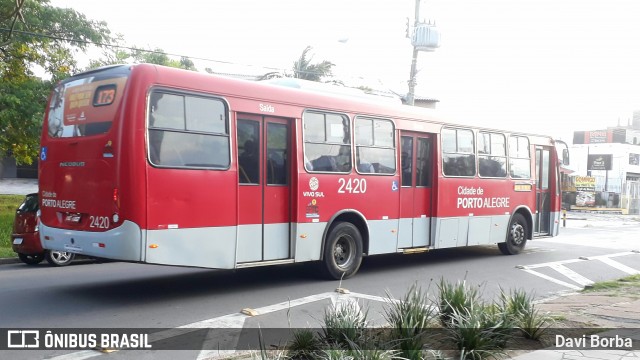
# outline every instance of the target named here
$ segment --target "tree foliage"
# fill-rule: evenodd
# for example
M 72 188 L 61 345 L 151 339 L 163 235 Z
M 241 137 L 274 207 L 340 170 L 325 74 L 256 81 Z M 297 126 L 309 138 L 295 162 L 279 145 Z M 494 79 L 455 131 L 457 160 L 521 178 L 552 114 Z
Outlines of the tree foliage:
M 102 66 L 127 63 L 147 63 L 179 68 L 194 71 L 198 71 L 194 63 L 190 58 L 183 56 L 178 60 L 171 59 L 168 54 L 159 48 L 148 50 L 126 47 L 122 45 L 123 41 L 122 37 L 118 36 L 113 45 L 103 49 L 102 57 L 99 59 L 92 59 L 89 64 L 88 69 L 92 69 Z
M 0 0 L 0 156 L 12 154 L 18 163 L 31 164 L 38 152 L 38 139 L 46 100 L 52 84 L 76 71 L 77 65 L 74 55 L 80 51 L 84 51 L 92 44 L 110 44 L 112 38 L 106 23 L 89 20 L 82 14 L 72 9 L 65 9 L 51 6 L 49 0 Z M 44 80 L 34 75 L 34 69 L 41 69 L 51 80 Z
M 313 56 L 308 56 L 312 48 L 311 46 L 307 46 L 303 51 L 299 59 L 294 64 L 293 69 L 295 78 L 313 81 L 320 81 L 324 77 L 332 76 L 332 68 L 336 65 L 329 61 L 325 60 L 318 63 L 312 63 Z
M 270 72 L 261 76 L 259 80 L 264 80 L 276 78 L 289 77 L 319 82 L 328 77 L 332 76 L 332 68 L 336 65 L 329 61 L 325 60 L 318 63 L 312 63 L 313 57 L 310 53 L 312 46 L 307 46 L 303 51 L 299 59 L 294 62 L 292 69 L 293 73 L 281 72 Z

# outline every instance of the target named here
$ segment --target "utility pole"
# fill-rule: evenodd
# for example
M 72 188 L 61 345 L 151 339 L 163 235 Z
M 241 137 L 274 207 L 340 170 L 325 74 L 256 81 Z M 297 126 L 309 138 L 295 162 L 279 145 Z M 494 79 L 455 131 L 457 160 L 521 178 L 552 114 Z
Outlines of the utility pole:
M 410 77 L 408 83 L 409 92 L 408 92 L 406 101 L 407 105 L 414 106 L 415 90 L 415 86 L 417 85 L 416 78 L 418 52 L 419 52 L 418 48 L 412 40 L 413 48 L 413 52 L 411 68 L 410 73 Z M 420 8 L 420 0 L 415 0 L 415 15 L 413 30 L 417 27 L 419 22 Z M 407 26 L 407 38 L 412 36 L 408 23 Z
M 409 18 L 407 18 L 407 38 L 410 38 L 413 46 L 413 51 L 412 62 L 409 81 L 408 82 L 409 91 L 406 97 L 406 103 L 412 106 L 414 105 L 415 95 L 415 88 L 417 84 L 416 78 L 417 76 L 417 67 L 418 51 L 433 51 L 440 46 L 440 35 L 434 24 L 430 22 L 420 21 L 420 4 L 421 0 L 415 0 L 415 17 L 413 27 L 409 24 Z

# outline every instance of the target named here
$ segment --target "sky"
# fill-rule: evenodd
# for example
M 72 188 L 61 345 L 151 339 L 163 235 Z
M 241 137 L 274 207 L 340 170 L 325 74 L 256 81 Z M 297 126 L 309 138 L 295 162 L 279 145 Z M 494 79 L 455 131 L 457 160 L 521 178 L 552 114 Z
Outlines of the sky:
M 468 124 L 546 134 L 571 142 L 573 130 L 596 130 L 628 123 L 634 110 L 640 110 L 640 0 L 423 0 L 420 4 L 420 18 L 435 23 L 441 35 L 441 45 L 434 52 L 419 52 L 416 96 L 438 99 L 437 109 L 447 118 Z M 100 2 L 81 0 L 52 0 L 51 5 L 72 8 L 92 19 L 106 21 L 113 33 L 121 33 L 128 45 L 146 48 L 160 48 L 167 52 L 191 57 L 201 71 L 208 67 L 219 73 L 261 74 L 278 69 L 290 69 L 305 47 L 312 46 L 313 61 L 329 60 L 335 64 L 334 75 L 351 86 L 361 85 L 406 94 L 410 71 L 412 47 L 406 36 L 407 17 L 413 25 L 415 0 L 182 0 L 178 2 L 115 0 Z

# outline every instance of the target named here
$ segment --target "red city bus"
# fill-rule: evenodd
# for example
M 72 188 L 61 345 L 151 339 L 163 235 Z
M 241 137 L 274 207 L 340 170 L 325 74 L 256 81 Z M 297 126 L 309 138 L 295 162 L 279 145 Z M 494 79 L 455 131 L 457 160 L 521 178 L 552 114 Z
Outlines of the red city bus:
M 354 276 L 364 255 L 419 252 L 436 249 L 497 243 L 504 254 L 518 254 L 530 238 L 557 235 L 561 210 L 558 155 L 551 137 L 456 125 L 439 120 L 429 109 L 390 104 L 377 98 L 358 98 L 222 77 L 147 64 L 110 66 L 82 73 L 61 82 L 52 93 L 45 118 L 40 155 L 41 240 L 44 248 L 131 262 L 226 269 L 312 261 L 319 261 L 329 278 Z

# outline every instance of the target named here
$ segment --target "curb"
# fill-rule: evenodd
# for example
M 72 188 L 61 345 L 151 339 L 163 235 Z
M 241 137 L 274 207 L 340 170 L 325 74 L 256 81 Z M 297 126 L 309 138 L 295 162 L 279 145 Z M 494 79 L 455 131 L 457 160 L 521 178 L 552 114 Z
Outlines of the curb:
M 15 257 L 16 258 L 0 258 L 0 265 L 7 264 L 12 264 L 19 263 L 21 262 L 19 258 Z

